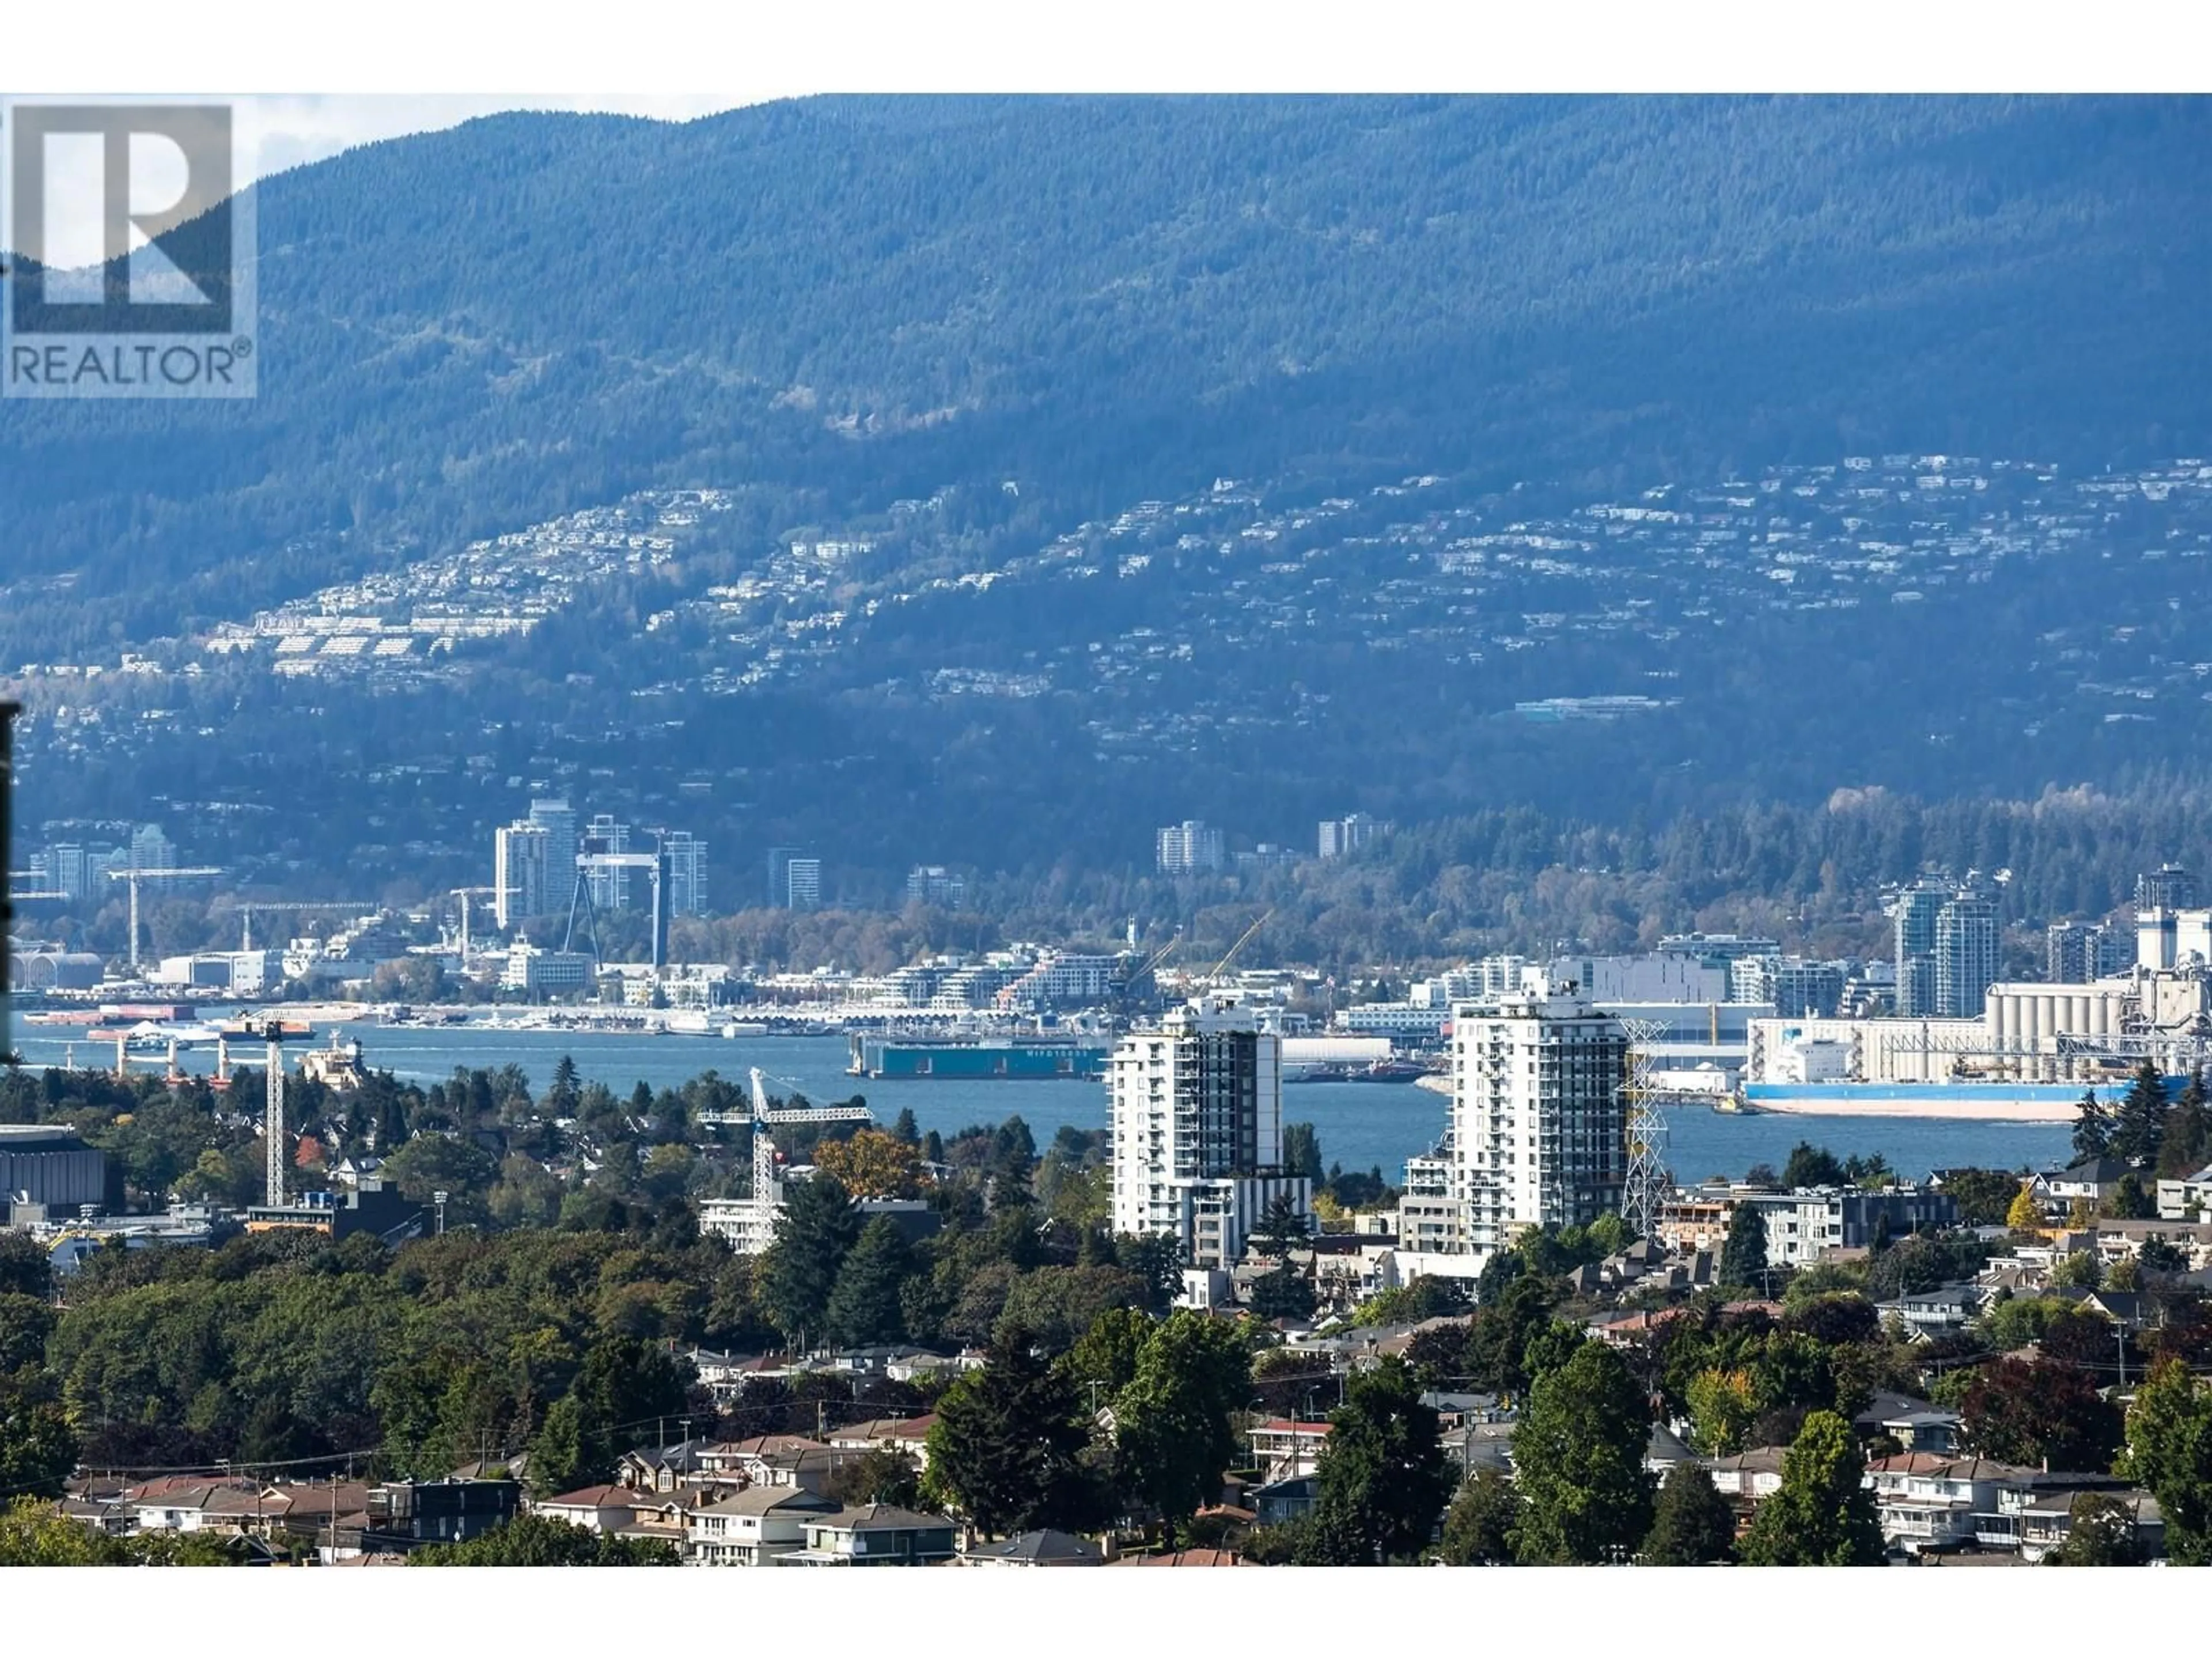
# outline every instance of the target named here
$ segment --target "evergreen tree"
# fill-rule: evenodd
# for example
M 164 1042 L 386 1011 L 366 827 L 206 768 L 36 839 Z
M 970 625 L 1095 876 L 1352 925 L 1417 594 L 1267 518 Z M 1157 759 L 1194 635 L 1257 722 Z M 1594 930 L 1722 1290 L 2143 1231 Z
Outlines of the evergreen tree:
M 919 1133 L 916 1121 L 911 1108 L 902 1108 L 896 1117 L 891 1132 L 896 1138 L 908 1146 L 919 1145 Z
M 1530 1564 L 1600 1564 L 1636 1548 L 1650 1530 L 1653 1484 L 1643 1464 L 1650 1435 L 1649 1401 L 1620 1356 L 1605 1343 L 1588 1341 L 1566 1365 L 1534 1382 L 1512 1445 L 1522 1510 L 1515 1543 L 1518 1558 Z
M 1301 1319 L 1313 1313 L 1316 1299 L 1310 1282 L 1290 1266 L 1291 1253 L 1307 1236 L 1306 1218 L 1287 1194 L 1278 1194 L 1264 1209 L 1252 1241 L 1261 1254 L 1274 1262 L 1273 1268 L 1253 1283 L 1250 1296 L 1251 1309 L 1262 1319 Z
M 1549 1327 L 1555 1296 L 1549 1281 L 1531 1273 L 1505 1280 L 1497 1301 L 1482 1304 L 1465 1351 L 1469 1376 L 1480 1386 L 1517 1395 L 1531 1385 L 1525 1363 L 1531 1339 Z
M 1090 1438 L 1074 1380 L 1035 1353 L 1028 1332 L 1009 1325 L 994 1339 L 983 1369 L 962 1378 L 942 1398 L 929 1437 L 925 1490 L 933 1501 L 951 1503 L 987 1534 L 1007 1535 L 1041 1527 L 1077 1528 L 1088 1520 L 1092 1491 L 1076 1460 Z
M 2093 1088 L 2086 1091 L 2079 1105 L 2076 1121 L 2072 1138 L 2073 1151 L 2077 1162 L 2103 1158 L 2112 1152 L 2112 1119 Z
M 574 1115 L 580 1095 L 581 1083 L 580 1072 L 572 1057 L 563 1054 L 556 1064 L 545 1103 L 549 1114 L 561 1118 Z
M 1447 1512 L 1443 1527 L 1440 1559 L 1449 1565 L 1509 1565 L 1515 1560 L 1512 1539 L 1519 1520 L 1520 1499 L 1512 1479 L 1495 1470 L 1486 1470 L 1462 1486 Z
M 580 1407 L 574 1398 L 565 1397 L 550 1407 L 530 1449 L 529 1471 L 530 1485 L 539 1497 L 550 1497 L 576 1489 L 585 1482 L 586 1470 Z
M 1811 1413 L 1784 1459 L 1781 1486 L 1760 1504 L 1740 1549 L 1744 1563 L 1757 1565 L 1881 1565 L 1885 1559 L 1885 1549 L 1872 1493 L 1863 1486 L 1864 1464 L 1846 1420 L 1831 1411 Z
M 2111 1154 L 2135 1166 L 2155 1166 L 2160 1154 L 2169 1108 L 2160 1073 L 2153 1060 L 2144 1059 L 2114 1115 L 2111 1143 Z
M 1324 1166 L 1321 1146 L 1315 1126 L 1310 1123 L 1294 1123 L 1284 1126 L 1282 1134 L 1281 1164 L 1291 1175 L 1305 1176 L 1318 1188 L 1324 1180 Z
M 1746 1202 L 1736 1203 L 1718 1268 L 1722 1285 L 1759 1288 L 1765 1279 L 1768 1267 L 1767 1236 L 1763 1214 L 1757 1206 Z
M 1414 1557 L 1425 1545 L 1453 1487 L 1442 1446 L 1437 1413 L 1421 1402 L 1419 1383 L 1402 1358 L 1391 1357 L 1352 1375 L 1344 1403 L 1330 1416 L 1332 1428 L 1317 1464 L 1318 1489 L 1309 1547 L 1298 1558 L 1307 1565 L 1374 1565 Z
M 826 1327 L 833 1340 L 847 1346 L 866 1346 L 897 1342 L 904 1335 L 900 1298 L 902 1284 L 918 1272 L 913 1253 L 895 1220 L 881 1214 L 869 1220 L 840 1267 L 835 1287 L 825 1309 Z
M 827 1336 L 828 1307 L 845 1259 L 859 1238 L 860 1222 L 842 1185 L 831 1176 L 818 1174 L 811 1179 L 788 1184 L 784 1206 L 776 1220 L 774 1242 L 762 1261 L 760 1301 L 787 1336 L 799 1347 Z
M 2154 1171 L 2159 1178 L 2179 1179 L 2193 1174 L 2212 1160 L 2212 1109 L 2208 1108 L 2206 1081 L 2202 1066 L 2193 1068 L 2190 1079 L 2166 1118 L 2164 1135 Z
M 1645 1565 L 1685 1566 L 1710 1565 L 1730 1560 L 1735 1554 L 1735 1512 L 1701 1464 L 1683 1462 L 1670 1470 L 1661 1486 L 1655 1506 L 1652 1528 L 1640 1555 Z
M 1781 1176 L 1781 1185 L 1787 1189 L 1844 1185 L 1850 1178 L 1845 1166 L 1838 1162 L 1827 1149 L 1816 1147 L 1802 1140 L 1793 1148 Z

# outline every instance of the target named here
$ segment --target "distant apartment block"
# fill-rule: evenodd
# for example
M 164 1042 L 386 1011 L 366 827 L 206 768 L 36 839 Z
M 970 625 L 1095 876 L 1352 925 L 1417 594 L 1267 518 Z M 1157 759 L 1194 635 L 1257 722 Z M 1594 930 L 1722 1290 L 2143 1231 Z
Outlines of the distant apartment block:
M 1737 1003 L 1771 1005 L 1778 1016 L 1787 1018 L 1827 1017 L 1836 1013 L 1844 998 L 1848 967 L 1844 962 L 1817 962 L 1778 955 L 1739 957 L 1729 963 L 1729 1000 Z
M 1187 820 L 1179 824 L 1164 826 L 1156 832 L 1157 866 L 1161 872 L 1176 874 L 1221 871 L 1227 863 L 1224 832 L 1200 820 Z
M 547 914 L 557 902 L 552 897 L 556 876 L 549 864 L 550 834 L 544 828 L 523 820 L 497 830 L 495 838 L 495 921 L 501 931 L 511 931 L 525 919 Z
M 966 884 L 964 878 L 942 866 L 915 866 L 906 881 L 906 902 L 956 910 L 965 906 Z
M 588 872 L 587 881 L 592 903 L 601 911 L 627 909 L 631 902 L 630 871 L 623 866 L 595 867 Z M 596 815 L 583 830 L 580 849 L 592 854 L 625 854 L 631 851 L 631 826 L 604 813 Z
M 1927 876 L 1892 895 L 1887 907 L 1893 924 L 1896 969 L 1895 1012 L 1901 1018 L 1972 1018 L 1982 1014 L 1987 990 L 1999 975 L 1998 923 L 1994 884 L 1973 871 L 1961 882 Z
M 2179 910 L 2191 908 L 2197 904 L 2195 884 L 2190 872 L 2177 864 L 2166 863 L 2157 871 L 2138 876 L 2135 893 L 2135 903 L 2139 909 Z
M 2053 983 L 2077 984 L 2124 973 L 2136 963 L 2137 940 L 2132 929 L 2103 923 L 2070 921 L 2051 923 L 2046 933 L 2046 978 Z
M 707 844 L 688 831 L 670 831 L 661 839 L 660 848 L 667 861 L 668 893 L 665 905 L 669 915 L 696 916 L 708 914 L 707 873 Z
M 787 859 L 784 866 L 785 884 L 781 908 L 795 910 L 818 909 L 822 902 L 822 864 L 818 858 L 808 856 L 793 856 Z
M 533 799 L 526 821 L 546 832 L 546 865 L 550 884 L 562 890 L 550 896 L 560 902 L 567 900 L 578 851 L 578 814 L 567 799 Z
M 1317 838 L 1318 857 L 1326 860 L 1348 856 L 1389 831 L 1392 825 L 1358 811 L 1342 818 L 1319 821 Z

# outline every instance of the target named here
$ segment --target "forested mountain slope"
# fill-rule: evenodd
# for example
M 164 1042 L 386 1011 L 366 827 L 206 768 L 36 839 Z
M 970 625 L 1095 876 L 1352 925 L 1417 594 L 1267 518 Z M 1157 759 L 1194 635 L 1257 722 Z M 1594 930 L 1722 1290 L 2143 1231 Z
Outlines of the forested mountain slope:
M 2212 115 L 2201 101 L 2140 100 L 834 99 L 761 106 L 680 126 L 610 118 L 512 116 L 359 150 L 259 187 L 262 396 L 252 403 L 0 406 L 0 516 L 9 543 L 0 660 L 21 660 L 27 639 L 137 638 L 654 484 L 761 483 L 805 510 L 854 511 L 955 481 L 1018 480 L 1040 530 L 1226 474 L 1362 482 L 1424 468 L 1621 482 L 1887 447 L 2102 460 L 2191 452 L 2209 428 L 2203 315 Z

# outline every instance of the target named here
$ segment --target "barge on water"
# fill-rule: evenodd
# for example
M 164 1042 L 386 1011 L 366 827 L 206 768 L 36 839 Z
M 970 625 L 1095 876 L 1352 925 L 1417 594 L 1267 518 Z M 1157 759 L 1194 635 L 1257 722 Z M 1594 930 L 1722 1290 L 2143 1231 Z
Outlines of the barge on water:
M 889 1037 L 853 1034 L 848 1075 L 871 1079 L 1051 1079 L 1097 1081 L 1106 1076 L 1112 1050 L 1107 1042 L 1044 1036 L 1017 1039 L 920 1039 Z

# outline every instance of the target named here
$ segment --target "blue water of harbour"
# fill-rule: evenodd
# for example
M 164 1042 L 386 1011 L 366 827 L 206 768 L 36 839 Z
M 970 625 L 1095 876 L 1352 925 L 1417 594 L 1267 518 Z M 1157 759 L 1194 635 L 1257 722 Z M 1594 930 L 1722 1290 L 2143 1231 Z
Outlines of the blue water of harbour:
M 710 1069 L 742 1084 L 749 1067 L 759 1066 L 778 1096 L 797 1091 L 818 1103 L 862 1095 L 884 1124 L 910 1108 L 921 1129 L 946 1133 L 1020 1115 L 1042 1149 L 1063 1124 L 1086 1130 L 1106 1127 L 1108 1096 L 1103 1083 L 1055 1079 L 854 1079 L 846 1073 L 850 1048 L 843 1036 L 725 1037 L 497 1030 L 458 1027 L 337 1026 L 362 1042 L 367 1064 L 422 1085 L 447 1079 L 455 1068 L 519 1065 L 542 1091 L 562 1054 L 572 1055 L 582 1076 L 626 1096 L 641 1079 L 655 1089 L 677 1085 Z M 1671 1112 L 1668 1162 L 1678 1181 L 1741 1175 L 1756 1163 L 1782 1167 L 1795 1144 L 1806 1139 L 1841 1157 L 1881 1153 L 1898 1172 L 1917 1177 L 1942 1166 L 2048 1167 L 2068 1161 L 2071 1129 L 2066 1123 L 1800 1115 L 1732 1115 L 1692 1105 Z M 1284 1088 L 1284 1121 L 1314 1124 L 1326 1162 L 1363 1171 L 1376 1166 L 1395 1185 L 1406 1158 L 1424 1152 L 1446 1128 L 1446 1097 L 1410 1084 L 1317 1083 Z M 33 1068 L 64 1063 L 65 1039 L 18 1026 L 15 1045 Z M 76 1063 L 98 1066 L 112 1060 L 112 1047 L 76 1040 Z M 211 1067 L 212 1057 L 192 1050 L 191 1069 Z

